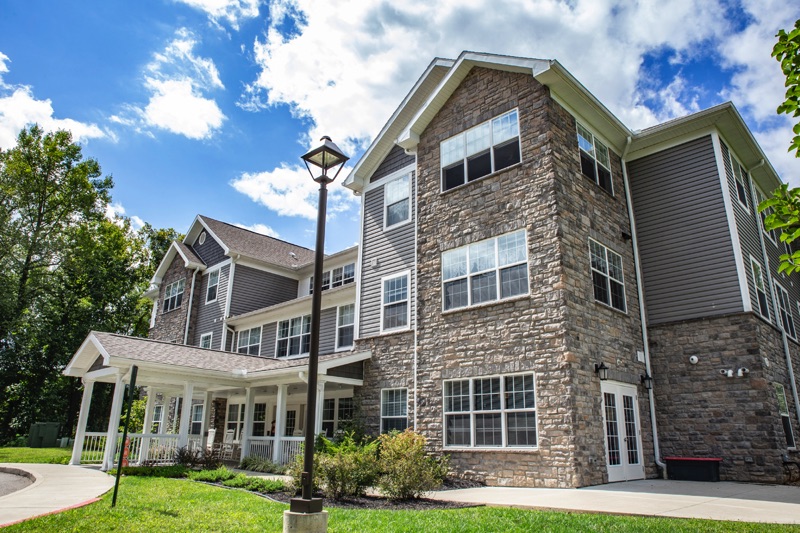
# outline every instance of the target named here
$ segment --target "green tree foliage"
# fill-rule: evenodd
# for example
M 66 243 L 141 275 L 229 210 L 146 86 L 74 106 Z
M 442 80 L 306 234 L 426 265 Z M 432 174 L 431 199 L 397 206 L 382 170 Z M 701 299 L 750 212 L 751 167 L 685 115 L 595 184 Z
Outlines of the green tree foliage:
M 102 176 L 99 163 L 82 157 L 80 145 L 73 143 L 69 131 L 46 133 L 36 125 L 22 131 L 14 148 L 0 152 L 0 279 L 3 289 L 0 293 L 0 444 L 16 435 L 27 433 L 30 423 L 41 420 L 62 422 L 62 434 L 71 434 L 82 397 L 80 380 L 65 377 L 60 373 L 91 330 L 98 330 L 135 335 L 146 335 L 152 305 L 142 297 L 156 264 L 163 256 L 161 243 L 151 250 L 151 234 L 170 234 L 174 230 L 133 231 L 127 218 L 108 220 L 104 211 L 111 199 L 112 178 Z M 109 393 L 98 386 L 93 406 L 101 413 Z
M 795 22 L 794 28 L 788 33 L 782 29 L 777 34 L 778 40 L 773 49 L 772 56 L 781 64 L 781 68 L 786 79 L 785 101 L 778 106 L 777 113 L 789 115 L 795 118 L 800 117 L 800 19 Z M 773 192 L 772 197 L 761 203 L 758 207 L 759 211 L 769 210 L 765 222 L 766 230 L 779 230 L 781 241 L 791 245 L 800 235 L 800 189 L 790 189 L 784 184 Z M 789 273 L 800 271 L 800 250 L 781 255 L 779 271 Z M 790 144 L 789 151 L 795 151 L 796 156 L 800 158 L 800 121 L 793 126 L 794 136 Z

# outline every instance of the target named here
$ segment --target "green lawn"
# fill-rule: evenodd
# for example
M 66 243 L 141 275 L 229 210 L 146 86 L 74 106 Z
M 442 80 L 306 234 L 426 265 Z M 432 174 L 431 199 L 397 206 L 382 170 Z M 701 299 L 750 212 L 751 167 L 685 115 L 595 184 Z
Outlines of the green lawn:
M 110 532 L 255 531 L 282 532 L 282 515 L 287 506 L 269 501 L 253 494 L 219 488 L 185 480 L 127 477 L 122 480 L 116 509 L 110 507 L 111 493 L 95 504 L 36 519 L 4 529 L 4 533 L 31 531 L 42 532 L 98 531 Z M 481 507 L 465 509 L 434 511 L 382 511 L 329 509 L 329 532 L 426 532 L 451 531 L 464 532 L 601 531 L 694 532 L 698 531 L 775 532 L 800 531 L 799 527 L 693 520 L 598 515 Z
M 39 463 L 62 464 L 67 464 L 71 456 L 72 448 L 38 448 L 16 447 L 0 447 L 0 463 Z

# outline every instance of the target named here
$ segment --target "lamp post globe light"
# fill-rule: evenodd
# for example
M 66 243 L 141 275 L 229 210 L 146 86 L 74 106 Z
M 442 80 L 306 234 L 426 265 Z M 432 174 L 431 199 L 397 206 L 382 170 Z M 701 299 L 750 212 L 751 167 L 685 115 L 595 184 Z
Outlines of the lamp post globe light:
M 291 499 L 289 512 L 307 514 L 322 513 L 322 498 L 313 498 L 313 468 L 316 414 L 321 303 L 322 297 L 322 276 L 324 255 L 327 185 L 335 180 L 349 158 L 325 135 L 321 145 L 301 156 L 313 180 L 320 185 L 319 196 L 313 286 L 309 359 L 305 425 L 304 464 L 301 480 L 302 492 L 301 497 Z M 333 178 L 328 174 L 336 169 Z

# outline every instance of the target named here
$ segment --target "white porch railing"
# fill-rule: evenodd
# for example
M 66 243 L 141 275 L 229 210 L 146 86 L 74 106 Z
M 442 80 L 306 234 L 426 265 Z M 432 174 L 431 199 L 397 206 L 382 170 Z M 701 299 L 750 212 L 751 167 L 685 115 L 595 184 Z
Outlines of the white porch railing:
M 86 432 L 84 438 L 82 445 L 81 462 L 83 464 L 102 464 L 104 457 L 107 433 L 103 432 Z
M 250 437 L 249 444 L 249 456 L 254 456 L 271 461 L 273 456 L 274 437 L 266 436 L 260 436 L 258 437 Z
M 305 438 L 303 437 L 283 437 L 281 440 L 281 455 L 280 453 L 278 464 L 286 465 L 292 462 L 296 456 L 301 454 Z
M 172 434 L 136 434 L 129 434 L 130 444 L 128 459 L 128 465 L 135 465 L 148 464 L 155 465 L 172 464 L 178 447 L 178 435 Z M 121 444 L 121 434 L 119 440 Z

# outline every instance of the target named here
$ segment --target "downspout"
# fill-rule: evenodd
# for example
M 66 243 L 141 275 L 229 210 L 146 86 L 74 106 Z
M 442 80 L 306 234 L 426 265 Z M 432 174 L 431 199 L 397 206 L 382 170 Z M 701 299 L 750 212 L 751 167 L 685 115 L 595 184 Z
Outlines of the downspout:
M 632 245 L 639 303 L 640 319 L 642 331 L 642 337 L 646 369 L 647 374 L 653 377 L 650 357 L 642 277 L 638 247 L 638 243 L 636 227 L 626 163 L 625 159 L 629 150 L 632 138 L 628 136 L 626 140 L 626 145 L 621 158 L 621 163 L 623 175 L 628 213 L 631 229 Z M 666 477 L 666 465 L 660 458 L 660 450 L 657 427 L 654 388 L 654 379 L 653 386 L 648 390 L 655 463 L 662 469 L 664 477 Z
M 191 318 L 193 298 L 194 293 L 196 276 L 199 270 L 199 266 L 194 271 L 192 278 L 191 288 L 189 297 L 184 338 L 183 344 L 186 345 L 188 344 L 188 338 Z
M 800 396 L 799 398 L 790 352 L 788 337 L 784 329 L 778 312 L 774 285 L 764 239 L 764 230 L 756 204 L 753 210 L 757 225 L 762 254 L 765 262 L 765 269 L 773 304 L 773 310 L 776 324 L 778 324 L 781 335 L 792 394 L 795 406 L 797 420 L 800 424 Z M 754 170 L 765 164 L 765 160 L 761 159 L 755 166 L 747 170 L 748 176 Z M 751 197 L 756 198 L 752 176 L 750 180 L 751 186 Z
M 418 254 L 418 198 L 417 194 L 418 188 L 417 155 L 415 151 L 415 166 L 413 183 L 414 187 L 414 267 L 413 275 L 414 279 L 414 307 L 413 360 L 413 395 L 414 407 L 413 430 L 417 432 L 418 410 L 418 326 L 419 322 L 418 307 L 418 281 L 417 276 Z
M 233 287 L 236 261 L 240 259 L 241 255 L 237 254 L 236 258 L 231 257 L 231 263 L 229 271 L 229 279 L 224 312 L 223 317 L 223 321 L 221 345 L 221 350 L 225 352 L 227 343 L 227 335 L 229 328 L 227 324 L 227 319 L 230 313 L 231 299 Z

